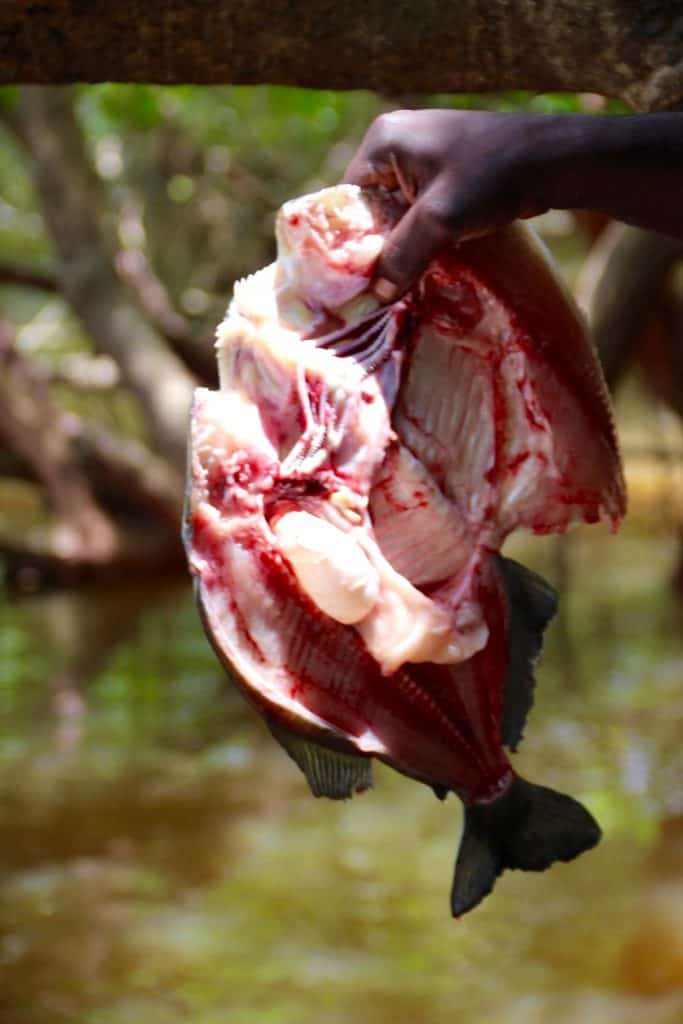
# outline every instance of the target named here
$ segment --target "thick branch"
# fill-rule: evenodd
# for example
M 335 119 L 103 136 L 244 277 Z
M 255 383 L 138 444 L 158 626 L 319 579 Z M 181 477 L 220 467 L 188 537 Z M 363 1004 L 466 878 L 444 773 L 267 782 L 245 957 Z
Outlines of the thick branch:
M 4 285 L 25 287 L 48 292 L 58 292 L 60 287 L 56 275 L 25 266 L 9 264 L 0 264 L 0 286 Z
M 103 428 L 72 418 L 71 431 L 73 440 L 81 455 L 88 475 L 106 507 L 116 511 L 117 504 L 121 511 L 129 515 L 133 511 L 144 512 L 161 527 L 178 536 L 184 491 L 182 475 L 165 460 L 156 456 L 145 446 L 136 441 L 124 439 Z
M 683 419 L 683 298 L 677 294 L 673 282 L 669 281 L 661 290 L 659 302 L 638 351 L 639 365 L 645 381 L 655 395 L 670 409 Z M 669 458 L 674 458 L 675 454 L 672 450 Z
M 214 387 L 217 383 L 217 367 L 212 339 L 199 339 L 195 337 L 189 323 L 174 307 L 166 289 L 152 269 L 142 249 L 126 249 L 119 252 L 116 258 L 116 267 L 123 280 L 131 287 L 148 319 L 164 337 L 172 349 L 203 385 Z
M 116 551 L 108 560 L 95 563 L 89 559 L 66 555 L 55 532 L 27 533 L 20 539 L 0 535 L 0 559 L 10 582 L 22 587 L 29 571 L 32 590 L 47 583 L 58 585 L 74 585 L 89 580 L 113 579 L 140 574 L 171 573 L 183 569 L 184 559 L 179 536 L 162 531 L 129 529 L 121 531 Z
M 45 384 L 14 346 L 9 326 L 0 320 L 0 437 L 9 448 L 27 462 L 44 485 L 59 523 L 54 542 L 55 548 L 65 561 L 105 562 L 115 557 L 118 541 L 117 530 L 95 501 L 87 480 L 72 449 L 65 416 L 54 405 Z
M 635 352 L 660 293 L 666 276 L 675 261 L 683 255 L 683 241 L 612 222 L 598 239 L 584 265 L 576 289 L 579 302 L 587 312 L 608 385 L 615 388 Z
M 606 0 L 588 5 L 582 0 L 374 0 L 270 0 L 266 8 L 256 0 L 215 0 L 209 4 L 188 0 L 166 0 L 161 6 L 141 0 L 118 4 L 94 0 L 85 8 L 80 0 L 47 4 L 40 0 L 6 0 L 0 7 L 0 82 L 53 83 L 115 81 L 175 83 L 275 83 L 324 88 L 369 88 L 391 93 L 483 91 L 513 89 L 591 91 L 622 98 L 642 109 L 673 107 L 683 100 L 683 8 L 677 0 Z
M 43 582 L 74 583 L 90 577 L 117 576 L 131 572 L 179 568 L 182 562 L 179 528 L 182 497 L 182 478 L 170 465 L 137 442 L 122 439 L 55 408 L 43 375 L 14 348 L 9 327 L 0 320 L 0 440 L 21 469 L 29 469 L 45 490 L 55 515 L 55 522 L 38 527 L 0 533 L 0 559 L 11 577 L 22 578 L 27 568 Z
M 148 320 L 165 339 L 187 368 L 205 386 L 215 386 L 217 379 L 217 371 L 212 339 L 202 339 L 195 336 L 188 321 L 174 307 L 166 290 L 150 266 L 143 251 L 139 249 L 126 249 L 118 252 L 115 258 L 116 268 L 120 276 L 134 292 Z M 24 287 L 52 293 L 61 291 L 61 283 L 55 274 L 21 265 L 0 263 L 0 285 Z M 76 379 L 74 385 L 79 386 Z
M 103 223 L 103 213 L 107 208 L 107 199 L 89 161 L 81 131 L 74 114 L 71 90 L 35 88 L 23 90 L 19 107 L 11 120 L 12 126 L 33 159 L 36 179 L 46 220 L 55 242 L 59 260 L 58 274 L 65 296 L 88 330 L 97 349 L 112 356 L 121 369 L 125 381 L 139 397 L 155 445 L 179 467 L 184 464 L 187 418 L 194 381 L 178 358 L 169 351 L 162 337 L 149 325 L 116 273 L 113 242 Z

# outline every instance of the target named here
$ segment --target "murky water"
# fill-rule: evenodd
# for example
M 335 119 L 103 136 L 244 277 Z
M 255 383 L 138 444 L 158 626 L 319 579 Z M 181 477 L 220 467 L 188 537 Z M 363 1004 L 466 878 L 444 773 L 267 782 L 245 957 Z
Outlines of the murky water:
M 556 543 L 529 542 L 533 565 L 564 586 L 563 613 L 550 632 L 534 711 L 516 765 L 526 776 L 573 793 L 586 802 L 602 823 L 606 837 L 597 849 L 573 864 L 557 866 L 543 875 L 506 874 L 481 908 L 457 923 L 448 916 L 448 889 L 461 818 L 455 798 L 441 805 L 428 790 L 380 767 L 373 792 L 340 805 L 312 799 L 298 773 L 223 678 L 201 633 L 186 585 L 162 580 L 155 588 L 47 596 L 3 605 L 0 639 L 0 1018 L 3 1024 L 212 1024 L 254 1021 L 260 1024 L 549 1024 L 679 1024 L 683 1019 L 683 646 L 680 613 L 666 589 L 675 550 L 669 540 L 625 534 L 615 540 L 596 530 L 574 535 L 561 558 Z

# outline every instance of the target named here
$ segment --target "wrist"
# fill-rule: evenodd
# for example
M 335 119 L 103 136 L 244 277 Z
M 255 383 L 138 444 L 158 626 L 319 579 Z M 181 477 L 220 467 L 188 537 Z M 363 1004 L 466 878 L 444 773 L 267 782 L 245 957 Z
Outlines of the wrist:
M 618 118 L 600 118 L 594 115 L 565 114 L 561 115 L 528 115 L 526 126 L 527 143 L 524 164 L 520 169 L 523 179 L 522 192 L 529 203 L 540 208 L 578 209 L 590 204 L 590 193 L 594 185 L 595 173 L 600 163 L 609 166 L 609 148 L 607 135 L 614 144 Z
M 544 208 L 578 209 L 583 208 L 598 210 L 622 217 L 641 202 L 642 180 L 649 180 L 653 173 L 669 169 L 683 174 L 683 125 L 679 114 L 657 114 L 604 116 L 572 114 L 530 118 L 528 156 L 524 173 L 527 186 Z

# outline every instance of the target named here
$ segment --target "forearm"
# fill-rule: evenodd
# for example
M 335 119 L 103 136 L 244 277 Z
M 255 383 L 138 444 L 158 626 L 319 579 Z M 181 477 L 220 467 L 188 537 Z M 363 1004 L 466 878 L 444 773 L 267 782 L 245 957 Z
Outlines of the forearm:
M 570 209 L 583 208 L 601 212 L 621 221 L 683 238 L 683 113 L 614 116 L 567 115 L 530 118 L 527 138 L 528 150 L 521 172 L 532 200 L 540 207 Z
M 347 171 L 346 180 L 365 187 L 381 186 L 402 194 L 408 207 L 385 243 L 377 265 L 375 292 L 382 301 L 392 301 L 412 284 L 443 246 L 494 231 L 515 218 L 527 217 L 551 208 L 594 210 L 615 219 L 683 239 L 683 113 L 614 116 L 568 115 L 537 115 L 480 111 L 423 110 L 390 112 L 374 121 Z

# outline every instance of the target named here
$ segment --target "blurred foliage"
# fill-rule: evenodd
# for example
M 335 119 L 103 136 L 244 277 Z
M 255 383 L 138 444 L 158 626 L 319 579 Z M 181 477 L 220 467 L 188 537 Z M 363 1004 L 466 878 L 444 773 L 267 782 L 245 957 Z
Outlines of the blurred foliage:
M 118 244 L 123 249 L 141 250 L 198 338 L 209 340 L 222 316 L 234 281 L 274 258 L 273 221 L 275 212 L 285 199 L 337 182 L 372 118 L 391 107 L 423 105 L 552 111 L 622 109 L 596 96 L 522 93 L 383 97 L 363 91 L 341 92 L 305 90 L 286 87 L 167 87 L 108 84 L 77 88 L 77 109 L 104 191 Z M 49 271 L 54 265 L 52 241 L 46 231 L 27 159 L 2 121 L 19 113 L 17 87 L 0 87 L 0 262 Z M 15 326 L 20 351 L 58 374 L 63 357 L 91 351 L 91 341 L 61 295 L 3 284 L 0 275 L 0 312 Z M 101 391 L 73 388 L 55 379 L 52 391 L 61 406 L 123 435 L 143 436 L 135 402 L 123 387 Z M 576 266 L 582 251 L 569 243 L 562 254 L 568 265 Z
M 144 245 L 158 273 L 185 314 L 202 317 L 211 298 L 217 299 L 209 319 L 214 321 L 234 279 L 269 261 L 273 255 L 272 222 L 274 211 L 293 194 L 315 189 L 338 180 L 365 125 L 382 109 L 381 101 L 367 93 L 336 93 L 269 87 L 260 88 L 132 87 L 107 85 L 81 91 L 79 106 L 100 174 L 110 182 L 116 202 L 124 214 L 121 230 L 123 244 Z
M 336 182 L 373 117 L 397 105 L 420 105 L 556 112 L 625 109 L 622 104 L 591 95 L 508 93 L 396 97 L 394 101 L 366 92 L 315 91 L 276 86 L 252 87 L 166 87 L 107 84 L 79 89 L 78 108 L 100 176 L 107 183 L 118 216 L 121 245 L 145 248 L 154 267 L 181 310 L 208 333 L 224 307 L 232 281 L 268 261 L 273 256 L 272 221 L 274 212 L 286 198 Z M 3 258 L 49 267 L 52 247 L 44 229 L 29 170 L 6 132 L 0 135 L 0 250 Z M 38 316 L 45 299 L 16 291 L 0 297 L 20 323 Z M 13 108 L 17 95 L 15 87 L 1 87 L 0 110 Z M 68 333 L 76 333 L 73 323 L 68 323 Z

